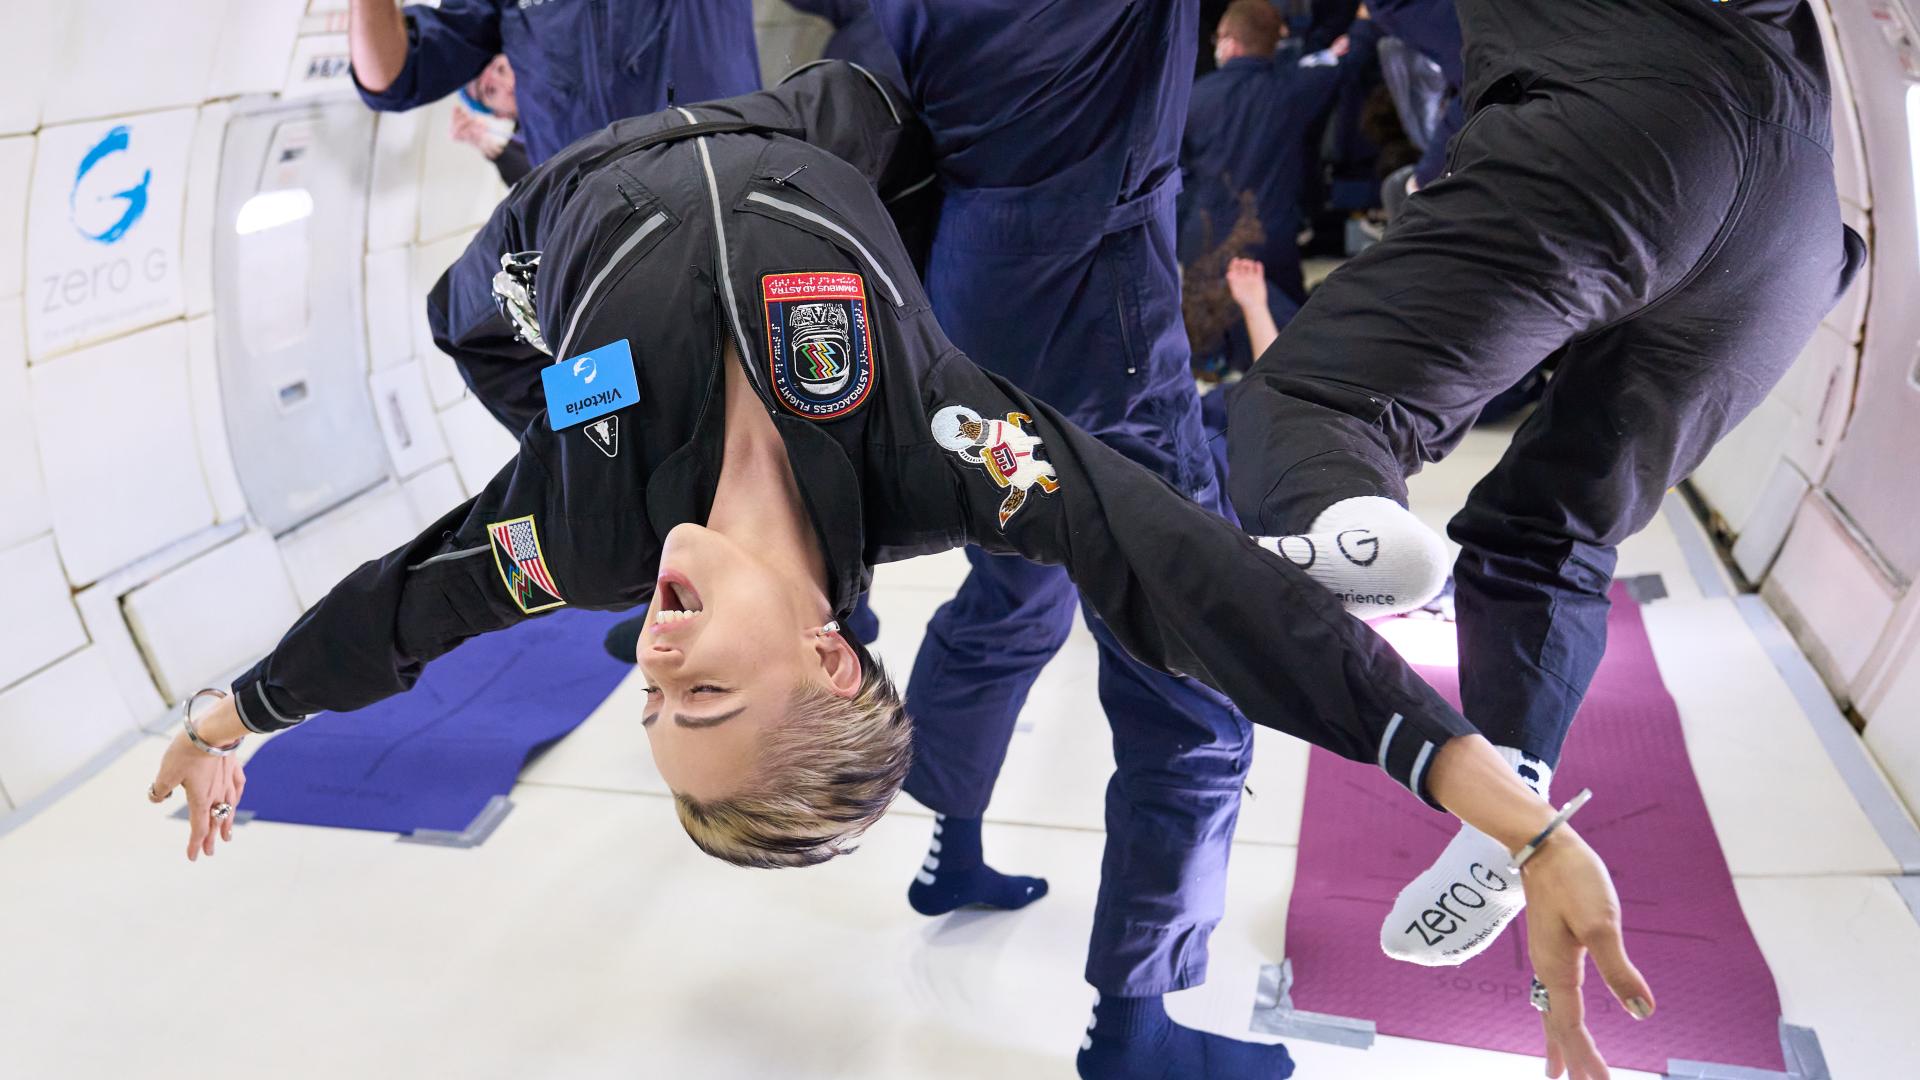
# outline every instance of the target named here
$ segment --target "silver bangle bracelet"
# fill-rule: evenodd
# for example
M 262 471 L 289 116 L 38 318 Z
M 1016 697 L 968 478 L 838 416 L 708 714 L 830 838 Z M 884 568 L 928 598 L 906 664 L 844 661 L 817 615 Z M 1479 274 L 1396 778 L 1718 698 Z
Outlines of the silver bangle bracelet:
M 192 720 L 191 711 L 193 704 L 203 696 L 210 694 L 221 697 L 227 696 L 224 691 L 209 688 L 198 691 L 187 700 L 183 706 L 183 717 L 182 722 L 185 733 L 194 747 L 207 755 L 219 757 L 230 756 L 244 740 L 245 736 L 224 747 L 219 747 L 208 743 L 200 736 Z
M 1576 797 L 1566 804 L 1534 838 L 1520 850 L 1514 853 L 1508 870 L 1518 876 L 1524 866 L 1538 851 L 1551 834 L 1564 824 L 1593 797 L 1590 789 L 1583 789 Z

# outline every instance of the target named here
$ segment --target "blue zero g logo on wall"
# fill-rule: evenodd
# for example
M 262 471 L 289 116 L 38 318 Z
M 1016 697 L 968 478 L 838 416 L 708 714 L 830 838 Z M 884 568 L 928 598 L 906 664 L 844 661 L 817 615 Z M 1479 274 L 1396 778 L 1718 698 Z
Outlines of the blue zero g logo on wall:
M 101 244 L 115 244 L 144 216 L 148 205 L 148 188 L 152 178 L 152 169 L 142 170 L 137 181 L 129 185 L 131 169 L 123 155 L 130 147 L 130 129 L 123 124 L 113 128 L 84 155 L 77 169 L 69 200 L 71 220 L 81 234 Z

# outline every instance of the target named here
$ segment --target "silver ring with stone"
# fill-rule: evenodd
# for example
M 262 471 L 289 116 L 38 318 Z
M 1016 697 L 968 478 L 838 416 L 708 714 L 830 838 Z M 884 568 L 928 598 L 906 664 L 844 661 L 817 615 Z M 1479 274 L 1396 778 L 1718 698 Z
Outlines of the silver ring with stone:
M 1550 998 L 1547 988 L 1535 975 L 1531 982 L 1529 998 L 1530 1004 L 1538 1011 L 1543 1014 L 1550 1013 Z
M 225 802 L 215 804 L 212 808 L 212 817 L 216 820 L 224 820 L 232 815 L 233 811 L 232 805 Z

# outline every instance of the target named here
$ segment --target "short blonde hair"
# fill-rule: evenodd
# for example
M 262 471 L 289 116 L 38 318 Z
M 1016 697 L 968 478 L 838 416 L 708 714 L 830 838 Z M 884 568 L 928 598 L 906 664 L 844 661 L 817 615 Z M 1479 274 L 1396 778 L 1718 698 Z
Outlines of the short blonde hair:
M 904 783 L 911 764 L 912 731 L 902 699 L 883 667 L 851 637 L 847 638 L 862 662 L 862 683 L 853 697 L 840 697 L 811 684 L 796 691 L 787 720 L 772 727 L 763 741 L 757 766 L 741 792 L 722 799 L 700 801 L 681 793 L 674 794 L 678 817 L 695 844 L 710 855 L 739 866 L 766 868 L 812 866 L 853 850 L 851 843 L 884 814 Z

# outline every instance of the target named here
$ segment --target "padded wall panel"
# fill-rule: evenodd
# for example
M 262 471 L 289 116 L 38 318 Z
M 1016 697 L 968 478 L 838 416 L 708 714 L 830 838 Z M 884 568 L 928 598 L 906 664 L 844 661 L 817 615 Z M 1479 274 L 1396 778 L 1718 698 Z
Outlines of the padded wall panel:
M 190 383 L 198 457 L 218 522 L 238 520 L 246 515 L 248 508 L 234 465 L 225 416 L 225 403 L 219 380 L 214 322 L 211 315 L 188 320 Z
M 1782 459 L 1777 461 L 1751 512 L 1743 521 L 1732 551 L 1734 561 L 1749 581 L 1757 582 L 1766 575 L 1786 538 L 1799 506 L 1810 488 L 1808 481 L 1789 461 Z
M 281 88 L 306 6 L 305 0 L 226 0 L 219 30 L 219 41 L 204 96 L 210 99 L 246 93 L 267 93 Z
M 0 564 L 9 568 L 5 617 L 0 619 L 0 688 L 11 685 L 87 644 L 87 637 L 74 604 L 51 536 L 42 536 L 10 549 L 0 549 Z
M 190 433 L 192 412 L 186 325 L 177 321 L 35 366 L 30 375 L 33 408 L 54 527 L 71 581 L 85 584 L 212 523 L 214 510 Z
M 1762 593 L 1794 633 L 1810 659 L 1843 701 L 1850 701 L 1850 687 L 1871 656 L 1894 611 L 1896 597 L 1890 583 L 1868 559 L 1823 498 L 1804 500 L 1783 548 Z
M 86 649 L 0 694 L 0 781 L 15 807 L 40 795 L 134 729 L 135 718 L 116 693 L 97 649 Z
M 438 280 L 464 252 L 472 234 L 462 233 L 413 248 L 410 257 L 410 282 L 407 292 L 412 301 L 408 307 L 414 356 L 425 357 L 440 352 L 433 340 L 427 316 L 425 299 Z
M 196 122 L 188 164 L 188 185 L 183 216 L 182 268 L 185 292 L 185 309 L 188 317 L 210 313 L 213 305 L 212 255 L 221 154 L 226 126 L 232 111 L 230 105 L 210 104 L 201 109 Z
M 367 246 L 371 252 L 408 244 L 414 241 L 417 222 L 425 131 L 419 110 L 403 113 L 384 112 L 377 114 L 377 120 L 372 178 L 369 187 Z
M 48 83 L 42 123 L 51 124 L 184 105 L 197 105 L 204 99 L 209 72 L 213 70 L 228 0 L 170 0 L 164 3 L 130 3 L 125 0 L 67 0 L 61 6 L 72 8 L 72 24 Z
M 29 203 L 27 269 L 29 355 L 37 360 L 62 350 L 180 316 L 184 310 L 184 287 L 181 269 L 183 217 L 188 161 L 198 110 L 186 109 L 45 129 L 40 134 Z
M 42 476 L 41 460 L 33 423 L 20 296 L 0 298 L 0 508 L 0 546 L 9 546 L 52 529 L 52 520 Z
M 450 97 L 424 109 L 427 136 L 423 153 L 421 189 L 425 197 L 420 200 L 418 234 L 422 240 L 436 240 L 459 233 L 472 233 L 486 222 L 507 191 L 493 164 L 473 147 L 453 140 L 449 132 L 456 99 Z
M 1894 678 L 1868 707 L 1864 738 L 1912 812 L 1920 817 L 1920 634 L 1905 643 L 1904 653 L 1894 657 Z
M 313 605 L 360 564 L 382 556 L 417 536 L 420 526 L 409 503 L 397 485 L 386 485 L 358 498 L 281 538 L 281 553 L 303 608 Z
M 6 6 L 6 63 L 0 63 L 0 133 L 27 133 L 39 126 L 46 91 L 64 45 L 74 4 L 26 0 Z
M 457 470 L 450 461 L 435 466 L 406 481 L 404 491 L 423 529 L 466 501 L 468 496 L 461 483 Z
M 464 488 L 471 493 L 480 492 L 518 451 L 518 440 L 496 421 L 475 398 L 468 397 L 441 413 L 441 421 Z
M 405 363 L 414 356 L 413 323 L 415 309 L 424 307 L 425 295 L 412 293 L 410 277 L 410 249 L 401 246 L 366 255 L 364 266 L 366 322 L 370 365 L 376 371 Z
M 348 35 L 344 33 L 321 33 L 300 36 L 294 43 L 291 60 L 287 65 L 281 95 L 289 99 L 329 94 L 352 94 L 350 46 Z
M 448 452 L 435 411 L 430 401 L 420 365 L 416 362 L 374 373 L 370 378 L 371 395 L 395 473 L 402 477 L 410 476 L 446 459 Z
M 0 298 L 22 292 L 24 287 L 27 200 L 35 149 L 35 139 L 23 137 L 0 139 Z
M 267 534 L 256 529 L 204 554 L 128 593 L 122 602 L 126 617 L 165 698 L 180 701 L 202 687 L 216 685 L 269 651 L 302 612 L 276 546 Z M 210 606 L 218 611 L 217 617 L 209 617 Z

